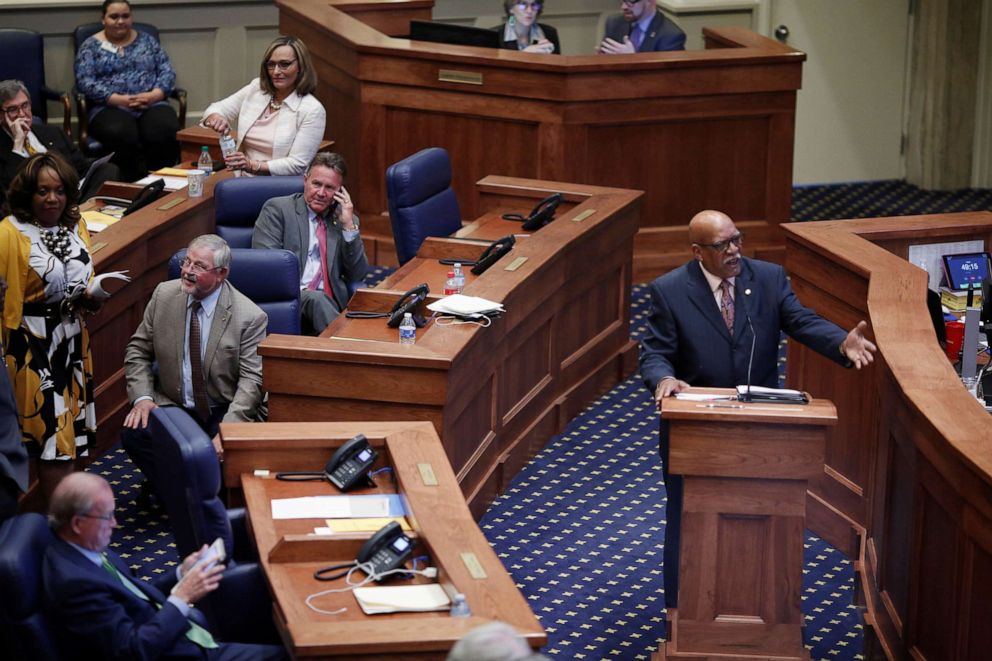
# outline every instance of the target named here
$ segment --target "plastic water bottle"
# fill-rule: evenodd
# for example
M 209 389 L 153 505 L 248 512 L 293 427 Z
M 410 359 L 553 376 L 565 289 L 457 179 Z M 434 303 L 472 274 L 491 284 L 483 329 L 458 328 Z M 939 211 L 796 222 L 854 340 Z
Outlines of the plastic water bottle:
M 411 313 L 405 313 L 403 320 L 399 327 L 399 342 L 403 345 L 413 345 L 416 340 L 416 326 L 413 320 Z
M 229 134 L 222 134 L 219 138 L 219 143 L 223 156 L 226 157 L 236 151 L 236 143 L 233 137 Z
M 471 611 L 466 599 L 465 595 L 461 593 L 457 593 L 454 597 L 449 613 L 451 617 L 458 617 L 462 618 L 471 616 Z
M 456 293 L 462 294 L 465 286 L 465 276 L 460 263 L 455 263 L 453 266 L 454 279 L 455 279 Z
M 445 283 L 443 291 L 443 296 L 449 296 L 455 294 L 460 293 L 458 289 L 456 275 L 455 271 L 449 271 Z
M 197 168 L 204 171 L 207 175 L 213 171 L 213 161 L 211 155 L 210 155 L 208 146 L 203 145 L 197 163 Z

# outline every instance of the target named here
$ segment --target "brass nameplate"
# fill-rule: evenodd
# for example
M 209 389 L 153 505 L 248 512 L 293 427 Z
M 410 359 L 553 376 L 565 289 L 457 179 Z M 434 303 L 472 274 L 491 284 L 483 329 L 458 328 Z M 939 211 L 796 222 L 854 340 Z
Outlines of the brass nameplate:
M 98 242 L 93 244 L 89 249 L 89 253 L 92 254 L 104 248 L 108 245 L 106 242 Z
M 446 82 L 462 84 L 483 85 L 483 74 L 479 73 L 446 69 L 440 69 L 438 76 L 439 82 Z
M 487 574 L 475 554 L 471 552 L 466 552 L 460 554 L 462 560 L 472 577 L 476 579 L 487 579 Z
M 596 213 L 597 209 L 588 209 L 576 215 L 572 220 L 574 222 L 581 222 L 585 220 L 591 216 Z
M 417 466 L 421 476 L 422 481 L 425 486 L 438 486 L 437 478 L 430 463 L 418 463 Z
M 184 198 L 181 197 L 177 197 L 157 207 L 156 206 L 156 210 L 165 211 L 170 209 L 176 206 L 184 201 Z
M 528 261 L 528 257 L 519 257 L 515 259 L 503 269 L 506 271 L 516 271 L 524 264 Z

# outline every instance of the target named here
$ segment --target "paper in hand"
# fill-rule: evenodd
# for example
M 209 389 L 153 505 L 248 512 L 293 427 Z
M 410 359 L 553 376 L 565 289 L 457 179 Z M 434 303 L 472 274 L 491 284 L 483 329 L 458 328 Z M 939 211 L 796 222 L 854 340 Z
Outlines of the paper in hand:
M 125 282 L 130 282 L 131 278 L 126 274 L 128 270 L 105 273 L 95 277 L 87 289 L 87 292 L 94 298 L 101 301 L 107 300 L 111 294 L 102 288 L 102 282 L 107 279 L 121 280 Z

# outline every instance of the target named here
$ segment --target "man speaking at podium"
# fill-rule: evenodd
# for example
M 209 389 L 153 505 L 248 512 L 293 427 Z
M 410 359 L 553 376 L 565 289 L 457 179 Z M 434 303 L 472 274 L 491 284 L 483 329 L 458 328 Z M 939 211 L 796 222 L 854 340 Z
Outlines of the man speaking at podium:
M 781 331 L 842 366 L 860 368 L 871 363 L 876 346 L 864 336 L 868 324 L 862 320 L 849 333 L 799 303 L 781 266 L 744 257 L 741 252 L 743 237 L 729 216 L 719 211 L 705 210 L 693 217 L 688 226 L 694 260 L 656 279 L 650 286 L 651 306 L 647 336 L 642 342 L 639 363 L 642 379 L 653 392 L 660 412 L 664 398 L 694 386 L 732 388 L 743 383 L 776 388 L 778 381 L 777 355 Z M 667 496 L 664 560 L 665 601 L 668 608 L 677 606 L 679 533 L 682 504 L 682 478 L 669 473 L 667 425 L 662 421 L 660 445 Z

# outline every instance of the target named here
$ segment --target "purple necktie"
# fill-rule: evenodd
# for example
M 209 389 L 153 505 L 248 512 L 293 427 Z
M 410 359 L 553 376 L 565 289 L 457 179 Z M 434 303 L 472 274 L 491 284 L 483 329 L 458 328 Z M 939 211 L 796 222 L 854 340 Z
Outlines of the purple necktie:
M 724 280 L 719 284 L 722 291 L 720 310 L 731 336 L 733 336 L 734 330 L 734 302 L 730 292 L 732 285 L 728 280 Z
M 631 32 L 630 37 L 631 41 L 635 47 L 635 50 L 639 50 L 644 38 L 644 32 L 640 25 L 635 25 Z

